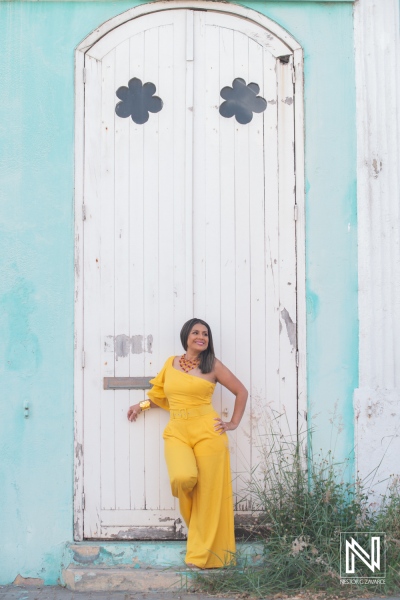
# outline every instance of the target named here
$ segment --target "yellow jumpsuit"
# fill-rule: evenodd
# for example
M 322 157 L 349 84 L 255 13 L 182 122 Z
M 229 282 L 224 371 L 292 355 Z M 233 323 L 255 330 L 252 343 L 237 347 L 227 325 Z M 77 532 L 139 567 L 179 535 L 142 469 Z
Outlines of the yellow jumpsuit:
M 218 415 L 211 405 L 215 384 L 199 377 L 178 370 L 173 367 L 174 357 L 170 357 L 158 375 L 149 382 L 154 385 L 147 395 L 153 402 L 170 412 L 170 420 L 163 433 L 165 454 L 171 486 L 172 494 L 179 499 L 180 512 L 188 528 L 187 550 L 185 561 L 201 568 L 216 568 L 225 566 L 234 560 L 235 547 L 233 505 L 228 436 L 225 432 L 222 436 L 214 430 L 215 419 Z

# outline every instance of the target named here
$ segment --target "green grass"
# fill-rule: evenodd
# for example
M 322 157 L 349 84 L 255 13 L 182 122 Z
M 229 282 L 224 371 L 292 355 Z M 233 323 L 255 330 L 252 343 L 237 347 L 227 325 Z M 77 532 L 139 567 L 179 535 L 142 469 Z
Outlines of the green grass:
M 306 468 L 305 435 L 300 442 L 282 434 L 275 422 L 275 431 L 271 430 L 260 442 L 260 463 L 247 484 L 250 493 L 247 498 L 254 510 L 255 519 L 249 535 L 263 546 L 262 558 L 256 563 L 237 555 L 237 565 L 197 576 L 197 584 L 203 591 L 211 593 L 239 593 L 260 598 L 277 594 L 287 594 L 303 592 L 323 592 L 327 595 L 337 594 L 341 595 L 390 594 L 400 591 L 400 482 L 398 478 L 392 479 L 378 509 L 373 510 L 369 491 L 362 481 L 347 481 L 349 469 L 347 464 L 336 464 L 331 453 L 325 458 L 311 457 Z M 386 574 L 385 585 L 340 585 L 340 532 L 386 532 Z

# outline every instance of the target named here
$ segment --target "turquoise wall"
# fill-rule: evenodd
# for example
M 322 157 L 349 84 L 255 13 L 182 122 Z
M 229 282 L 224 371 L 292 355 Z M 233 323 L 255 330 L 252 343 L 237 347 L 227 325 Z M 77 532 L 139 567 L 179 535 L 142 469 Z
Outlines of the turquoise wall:
M 136 4 L 128 1 L 52 2 L 14 2 L 0 2 L 0 242 L 0 491 L 0 584 L 12 582 L 17 575 L 42 578 L 47 584 L 57 583 L 66 542 L 72 541 L 73 519 L 72 493 L 73 489 L 73 196 L 74 48 L 88 33 L 101 23 Z M 277 21 L 301 43 L 305 51 L 307 218 L 307 298 L 309 421 L 313 428 L 313 448 L 325 452 L 330 444 L 338 461 L 351 456 L 353 445 L 352 393 L 357 383 L 358 346 L 357 307 L 355 96 L 351 3 L 286 2 L 247 3 Z M 24 405 L 29 403 L 29 418 L 24 418 Z

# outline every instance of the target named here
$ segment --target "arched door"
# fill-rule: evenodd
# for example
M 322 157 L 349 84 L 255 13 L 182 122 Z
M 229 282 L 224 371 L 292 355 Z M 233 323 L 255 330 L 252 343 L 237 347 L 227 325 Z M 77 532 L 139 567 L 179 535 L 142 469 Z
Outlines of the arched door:
M 82 347 L 84 351 L 82 428 L 84 476 L 84 537 L 123 539 L 178 538 L 186 534 L 169 487 L 163 455 L 162 432 L 168 416 L 162 410 L 151 410 L 132 424 L 125 419 L 129 405 L 145 398 L 146 379 L 156 374 L 168 356 L 181 353 L 179 333 L 182 323 L 193 315 L 208 320 L 213 330 L 217 355 L 248 387 L 251 395 L 241 428 L 230 436 L 237 511 L 247 510 L 246 483 L 257 463 L 256 438 L 265 406 L 285 413 L 292 432 L 297 428 L 296 253 L 296 225 L 293 50 L 275 34 L 250 19 L 224 11 L 195 9 L 174 7 L 122 21 L 84 49 L 84 84 L 83 257 Z M 227 417 L 232 413 L 233 399 L 227 391 L 217 388 L 213 405 Z

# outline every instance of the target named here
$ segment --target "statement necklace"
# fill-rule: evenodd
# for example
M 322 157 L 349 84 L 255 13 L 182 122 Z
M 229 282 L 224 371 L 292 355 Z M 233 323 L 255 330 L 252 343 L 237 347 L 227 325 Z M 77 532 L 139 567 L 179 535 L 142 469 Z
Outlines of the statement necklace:
M 186 373 L 187 373 L 192 370 L 198 366 L 200 362 L 199 358 L 193 359 L 195 360 L 186 359 L 184 355 L 182 355 L 179 359 L 179 364 L 182 370 Z

